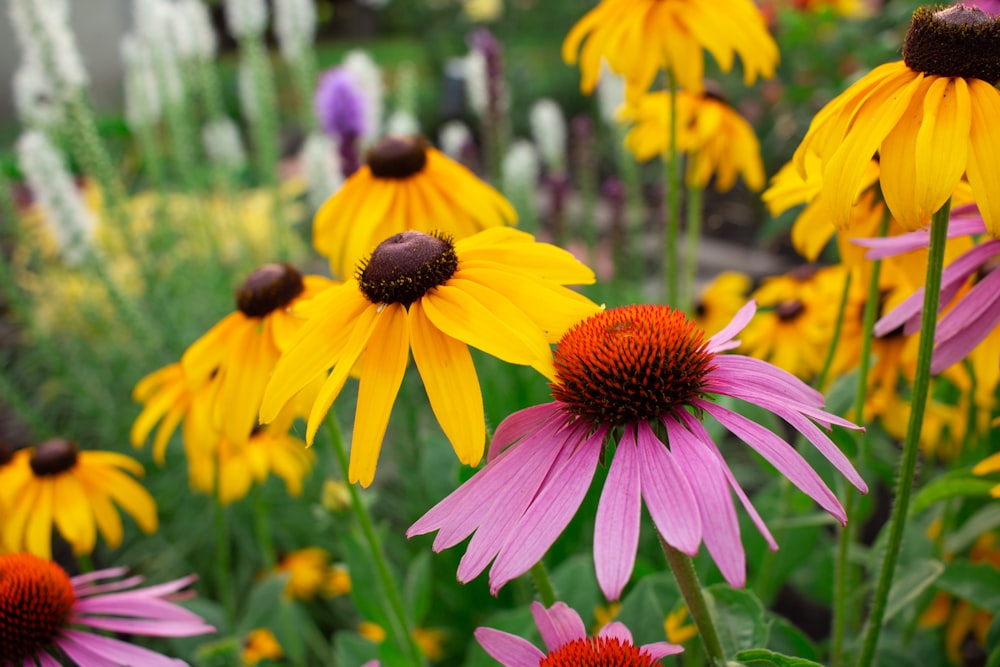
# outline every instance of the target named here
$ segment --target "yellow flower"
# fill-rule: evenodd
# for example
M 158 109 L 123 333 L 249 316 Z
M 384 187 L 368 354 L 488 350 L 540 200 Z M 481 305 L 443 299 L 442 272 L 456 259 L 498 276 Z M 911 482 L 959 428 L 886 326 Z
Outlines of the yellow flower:
M 554 374 L 551 345 L 571 326 L 601 308 L 562 285 L 594 282 L 594 273 L 562 249 L 535 242 L 531 235 L 501 226 L 452 243 L 450 238 L 409 231 L 391 237 L 378 246 L 353 279 L 325 291 L 295 311 L 307 321 L 281 358 L 266 389 L 260 415 L 262 423 L 270 422 L 299 389 L 330 371 L 308 416 L 307 441 L 311 444 L 322 419 L 341 390 L 351 370 L 360 360 L 360 378 L 348 480 L 367 486 L 372 482 L 383 436 L 411 351 L 434 413 L 463 464 L 476 465 L 482 456 L 485 440 L 484 412 L 479 384 L 468 345 L 507 362 L 533 367 L 550 379 Z
M 445 632 L 438 629 L 417 627 L 410 634 L 425 656 L 432 661 L 440 659 L 443 655 L 443 643 L 446 637 Z M 388 633 L 379 625 L 369 621 L 362 621 L 357 628 L 358 634 L 374 643 L 379 644 L 385 641 Z
M 284 655 L 283 650 L 272 631 L 266 628 L 257 628 L 249 632 L 244 642 L 242 657 L 243 664 L 248 667 L 252 667 L 264 659 L 275 661 L 282 659 Z
M 978 475 L 987 475 L 1000 472 L 1000 452 L 997 452 L 984 459 L 975 465 L 972 470 L 973 474 Z M 1000 498 L 1000 482 L 991 489 L 991 495 L 996 498 Z
M 463 13 L 468 20 L 477 23 L 486 23 L 495 21 L 503 15 L 504 7 L 503 0 L 464 0 L 463 5 Z
M 362 621 L 357 628 L 358 634 L 373 643 L 379 644 L 386 640 L 387 634 L 383 628 L 377 624 L 369 621 Z
M 90 554 L 94 548 L 98 531 L 112 549 L 119 546 L 123 537 L 123 526 L 115 503 L 132 517 L 145 533 L 155 533 L 158 523 L 155 502 L 148 492 L 123 470 L 140 477 L 144 472 L 142 466 L 132 458 L 117 453 L 104 451 L 80 451 L 74 443 L 61 439 L 51 439 L 32 447 L 15 452 L 9 464 L 0 468 L 0 504 L 6 511 L 2 525 L 2 543 L 12 551 L 26 551 L 47 559 L 51 559 L 51 533 L 53 524 L 77 555 Z
M 600 630 L 610 623 L 615 619 L 621 608 L 621 603 L 618 601 L 608 602 L 608 605 L 601 604 L 595 605 L 594 612 L 595 621 L 591 634 L 596 636 Z
M 562 54 L 564 61 L 571 65 L 580 60 L 582 92 L 589 93 L 593 91 L 599 78 L 602 60 L 606 60 L 613 71 L 625 77 L 631 87 L 639 92 L 647 91 L 659 70 L 665 70 L 687 91 L 701 91 L 704 73 L 703 49 L 709 50 L 724 72 L 731 70 L 735 54 L 741 56 L 745 83 L 750 86 L 759 75 L 768 78 L 773 76 L 779 55 L 777 46 L 768 32 L 763 16 L 751 0 L 604 0 L 582 17 L 571 30 L 563 43 Z
M 289 576 L 284 592 L 286 596 L 301 600 L 311 600 L 326 583 L 329 566 L 330 554 L 325 550 L 319 547 L 309 547 L 290 552 L 283 557 L 276 567 L 277 572 L 287 572 Z
M 700 293 L 695 304 L 694 321 L 709 335 L 713 335 L 723 328 L 747 302 L 747 294 L 751 286 L 751 280 L 747 275 L 733 271 L 719 273 Z
M 350 594 L 352 587 L 352 581 L 346 566 L 339 564 L 332 564 L 327 572 L 327 577 L 323 587 L 324 595 L 328 597 L 338 597 Z
M 664 628 L 666 636 L 669 642 L 680 645 L 697 636 L 697 628 L 692 624 L 684 624 L 687 617 L 688 611 L 686 606 L 682 605 L 680 607 L 670 612 L 667 616 L 664 622 Z
M 319 210 L 314 220 L 313 243 L 318 252 L 328 258 L 334 275 L 345 279 L 351 277 L 358 262 L 372 252 L 381 241 L 395 234 L 409 230 L 428 232 L 434 230 L 461 239 L 487 228 L 516 223 L 516 212 L 503 196 L 464 167 L 430 146 L 422 138 L 387 137 L 369 151 L 367 160 Z
M 716 94 L 679 91 L 676 99 L 678 132 L 677 143 L 678 152 L 688 155 L 686 179 L 688 187 L 705 188 L 714 174 L 716 190 L 722 192 L 731 190 L 739 174 L 751 190 L 760 190 L 764 184 L 764 170 L 760 155 L 759 143 L 750 124 Z M 656 92 L 634 97 L 619 111 L 619 119 L 633 124 L 625 138 L 625 146 L 640 160 L 644 161 L 670 151 L 670 93 Z
M 1000 151 L 1000 130 L 995 119 L 1000 117 L 1000 92 L 993 86 L 1000 78 L 996 55 L 1000 44 L 1000 24 L 979 9 L 958 5 L 938 11 L 924 7 L 915 12 L 903 47 L 904 61 L 880 65 L 818 112 L 793 159 L 800 174 L 807 176 L 809 155 L 818 157 L 822 171 L 822 195 L 831 220 L 839 229 L 850 226 L 852 208 L 865 188 L 872 158 L 878 152 L 880 163 L 879 185 L 893 217 L 907 229 L 921 228 L 952 195 L 965 173 L 988 229 L 995 235 L 1000 234 L 1000 171 L 994 167 Z

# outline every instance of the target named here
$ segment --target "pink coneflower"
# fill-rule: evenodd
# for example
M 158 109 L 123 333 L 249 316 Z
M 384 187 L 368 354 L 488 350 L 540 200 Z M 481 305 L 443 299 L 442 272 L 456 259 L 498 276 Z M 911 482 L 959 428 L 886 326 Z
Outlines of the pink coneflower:
M 535 601 L 530 607 L 547 652 L 543 652 L 523 638 L 491 628 L 480 627 L 475 632 L 476 639 L 487 653 L 506 667 L 574 667 L 594 665 L 612 665 L 624 667 L 655 667 L 660 658 L 682 652 L 684 648 L 667 642 L 658 642 L 637 647 L 630 632 L 621 622 L 608 623 L 595 637 L 588 637 L 581 617 L 564 603 L 558 602 L 548 609 Z
M 1000 271 L 996 271 L 996 258 L 1000 253 L 1000 239 L 990 239 L 971 248 L 946 267 L 942 275 L 939 311 L 949 305 L 970 277 L 977 276 L 976 282 L 940 320 L 935 333 L 935 346 L 931 366 L 932 373 L 939 373 L 962 360 L 1000 324 Z M 909 335 L 920 329 L 923 306 L 924 288 L 920 288 L 877 322 L 874 331 L 877 336 L 883 336 L 901 328 L 904 334 Z M 869 259 L 879 259 L 929 247 L 929 231 L 919 231 L 897 236 L 878 239 L 859 239 L 854 242 L 872 249 L 865 256 Z M 983 218 L 977 214 L 975 203 L 955 210 L 949 222 L 948 237 L 977 236 L 988 233 Z
M 111 637 L 84 631 L 84 628 L 133 635 L 180 637 L 211 633 L 215 630 L 192 612 L 168 601 L 194 580 L 193 576 L 146 588 L 127 590 L 143 581 L 138 576 L 112 581 L 124 574 L 125 568 L 106 569 L 70 578 L 58 564 L 26 553 L 0 555 L 0 666 L 58 667 L 63 657 L 79 667 L 104 667 L 108 665 L 141 665 L 145 667 L 175 667 L 185 663 Z
M 467 583 L 495 560 L 489 575 L 492 592 L 531 568 L 550 547 L 578 510 L 600 461 L 611 461 L 597 512 L 593 547 L 598 582 L 608 599 L 618 599 L 631 574 L 636 557 L 642 500 L 663 540 L 684 554 L 695 555 L 702 540 L 730 585 L 745 585 L 745 558 L 731 489 L 737 496 L 772 549 L 778 547 L 701 422 L 706 413 L 755 450 L 842 523 L 846 523 L 845 511 L 826 484 L 793 447 L 764 427 L 711 399 L 726 395 L 762 407 L 783 418 L 813 444 L 856 487 L 866 492 L 866 485 L 844 455 L 816 424 L 860 428 L 823 410 L 823 396 L 783 370 L 762 361 L 735 354 L 719 354 L 738 345 L 734 338 L 756 312 L 754 301 L 743 307 L 725 329 L 706 340 L 704 332 L 677 310 L 661 305 L 634 305 L 598 313 L 566 332 L 555 353 L 556 381 L 551 384 L 554 402 L 516 412 L 497 426 L 485 468 L 423 516 L 407 531 L 409 536 L 438 530 L 434 551 L 451 547 L 475 532 L 458 569 L 458 579 Z

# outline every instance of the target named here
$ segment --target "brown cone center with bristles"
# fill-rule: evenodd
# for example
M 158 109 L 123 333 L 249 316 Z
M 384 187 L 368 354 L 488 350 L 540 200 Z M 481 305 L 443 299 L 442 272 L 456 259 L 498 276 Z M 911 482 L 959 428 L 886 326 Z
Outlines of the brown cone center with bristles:
M 368 151 L 367 158 L 367 163 L 373 175 L 378 178 L 403 180 L 421 171 L 426 164 L 428 143 L 420 136 L 413 137 L 386 137 Z
M 0 665 L 20 665 L 27 659 L 50 647 L 59 634 L 67 628 L 76 598 L 70 578 L 57 564 L 30 554 L 21 553 L 0 555 Z
M 976 78 L 995 86 L 1000 80 L 1000 18 L 992 16 L 977 7 L 960 4 L 956 4 L 943 9 L 938 7 L 921 7 L 914 13 L 904 41 L 903 50 L 903 60 L 911 70 L 944 77 Z
M 44 441 L 35 446 L 30 458 L 30 467 L 36 476 L 55 476 L 73 468 L 77 463 L 79 452 L 77 445 L 73 442 L 57 438 Z
M 555 353 L 556 380 L 551 384 L 553 397 L 566 405 L 567 409 L 592 423 L 617 426 L 641 420 L 650 420 L 676 412 L 702 396 L 705 377 L 713 368 L 714 353 L 706 351 L 705 333 L 680 311 L 661 305 L 632 305 L 599 313 L 574 326 L 560 340 Z
M 458 267 L 458 258 L 451 238 L 445 235 L 430 234 L 414 231 L 405 231 L 386 239 L 375 249 L 369 259 L 360 266 L 357 273 L 357 279 L 361 290 L 371 303 L 400 303 L 407 306 L 423 296 L 430 290 L 444 283 L 454 275 Z
M 805 308 L 804 304 L 798 299 L 780 301 L 774 309 L 774 313 L 781 321 L 786 322 L 795 320 L 804 312 Z
M 574 640 L 563 645 L 542 658 L 539 667 L 653 667 L 659 664 L 651 655 L 630 642 L 611 637 L 594 637 Z
M 305 290 L 302 275 L 289 264 L 266 264 L 253 271 L 236 294 L 237 309 L 248 317 L 259 318 L 286 307 Z

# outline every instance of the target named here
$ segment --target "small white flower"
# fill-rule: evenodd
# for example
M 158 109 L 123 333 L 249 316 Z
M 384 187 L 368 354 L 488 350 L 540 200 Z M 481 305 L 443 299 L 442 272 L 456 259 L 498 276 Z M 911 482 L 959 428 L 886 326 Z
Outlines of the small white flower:
M 444 124 L 439 133 L 439 143 L 443 152 L 449 157 L 456 161 L 460 160 L 462 155 L 466 148 L 473 140 L 471 132 L 467 126 L 461 121 L 457 120 L 452 120 Z
M 396 109 L 389 117 L 386 123 L 386 134 L 394 136 L 408 136 L 420 134 L 420 126 L 419 121 L 413 113 L 403 109 Z
M 239 40 L 250 38 L 261 37 L 266 27 L 268 16 L 267 7 L 264 0 L 225 0 L 225 16 L 228 28 L 231 34 Z M 278 0 L 282 2 L 287 0 Z
M 274 22 L 277 39 L 282 56 L 286 62 L 294 62 L 302 56 L 313 42 L 315 35 L 317 18 L 314 0 L 280 0 L 274 3 Z
M 469 107 L 477 116 L 482 117 L 487 111 L 489 107 L 489 100 L 488 79 L 486 57 L 482 52 L 474 50 L 469 52 L 464 61 L 464 71 L 466 98 Z
M 540 176 L 540 168 L 537 150 L 533 144 L 529 141 L 521 139 L 513 142 L 503 158 L 501 165 L 501 176 L 504 193 L 512 198 L 522 200 L 532 197 Z
M 156 69 L 154 65 L 150 48 L 142 41 L 132 35 L 125 35 L 122 39 L 120 47 L 125 70 L 124 86 L 125 98 L 125 115 L 127 124 L 133 129 L 154 124 L 162 118 L 163 97 Z M 171 77 L 173 82 L 162 89 L 176 96 L 177 90 L 170 91 L 169 88 L 175 88 L 180 85 L 178 73 L 176 78 Z
M 233 168 L 240 168 L 246 164 L 247 157 L 236 122 L 227 117 L 223 117 L 206 124 L 202 129 L 202 140 L 207 156 L 211 162 Z
M 616 111 L 624 104 L 625 96 L 625 83 L 624 79 L 610 70 L 606 63 L 602 63 L 602 68 L 597 87 L 597 94 L 599 110 L 602 120 L 609 125 L 616 125 Z
M 12 80 L 14 104 L 19 117 L 25 124 L 41 127 L 48 127 L 60 121 L 63 117 L 62 108 L 50 82 L 43 72 L 41 64 L 25 57 L 16 71 Z
M 45 65 L 41 70 L 49 79 L 54 90 L 62 97 L 72 90 L 85 87 L 90 82 L 68 22 L 68 4 L 62 0 L 10 0 L 9 11 L 14 31 L 26 59 Z
M 540 100 L 533 105 L 530 112 L 530 122 L 533 139 L 546 166 L 551 170 L 562 170 L 565 163 L 567 136 L 566 122 L 560 107 L 554 100 L 546 98 Z
M 343 183 L 344 178 L 336 145 L 332 139 L 323 133 L 311 133 L 306 139 L 301 150 L 301 160 L 308 187 L 308 197 L 311 208 L 316 210 L 331 196 L 339 190 Z
M 217 39 L 207 7 L 201 0 L 177 0 L 174 13 L 177 18 L 173 26 L 179 53 L 182 58 L 195 58 L 206 60 L 213 58 L 217 52 Z M 285 4 L 279 1 L 278 5 Z
M 346 54 L 343 65 L 351 74 L 359 89 L 366 100 L 365 109 L 370 115 L 364 124 L 365 133 L 361 138 L 361 144 L 365 146 L 373 142 L 381 133 L 385 91 L 381 70 L 366 52 L 359 50 L 353 50 Z

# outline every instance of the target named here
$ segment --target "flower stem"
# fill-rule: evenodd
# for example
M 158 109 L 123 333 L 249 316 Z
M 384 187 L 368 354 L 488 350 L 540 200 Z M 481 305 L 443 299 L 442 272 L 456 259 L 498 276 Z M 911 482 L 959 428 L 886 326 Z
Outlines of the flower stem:
M 541 602 L 547 608 L 551 607 L 557 600 L 553 584 L 542 561 L 539 561 L 530 568 L 530 573 Z
M 680 275 L 678 268 L 678 231 L 679 227 L 681 178 L 679 161 L 680 155 L 677 146 L 677 85 L 674 77 L 669 77 L 669 150 L 668 154 L 666 191 L 668 204 L 665 228 L 665 259 L 663 269 L 664 286 L 667 305 L 678 305 L 678 283 Z
M 351 507 L 360 527 L 381 584 L 391 609 L 390 619 L 393 623 L 393 629 L 402 649 L 408 656 L 410 664 L 421 667 L 426 664 L 421 650 L 414 640 L 402 597 L 396 582 L 389 568 L 388 562 L 376 533 L 372 519 L 361 499 L 360 493 L 355 485 L 348 483 L 347 487 L 351 500 Z M 335 455 L 346 478 L 349 470 L 349 458 L 339 425 L 331 412 L 325 421 Z
M 275 568 L 276 562 L 276 554 L 268 520 L 267 507 L 260 488 L 255 488 L 253 492 L 253 512 L 254 526 L 259 548 L 261 552 L 265 568 L 269 571 Z
M 725 656 L 712 614 L 705 597 L 691 558 L 671 546 L 658 534 L 659 541 L 686 603 L 690 614 L 701 637 L 706 654 L 712 667 L 724 667 L 726 663 Z
M 929 390 L 931 364 L 933 352 L 950 208 L 950 199 L 932 217 L 920 337 L 912 393 L 910 418 L 901 456 L 894 503 L 889 521 L 889 533 L 865 631 L 861 654 L 857 663 L 861 667 L 869 667 L 872 663 L 880 634 L 891 585 L 901 546 L 912 489 L 923 419 Z
M 695 296 L 695 286 L 698 264 L 698 250 L 701 233 L 702 217 L 702 199 L 703 191 L 702 187 L 695 185 L 686 189 L 685 260 L 685 271 L 684 288 L 680 303 L 681 310 L 693 316 L 693 307 Z

